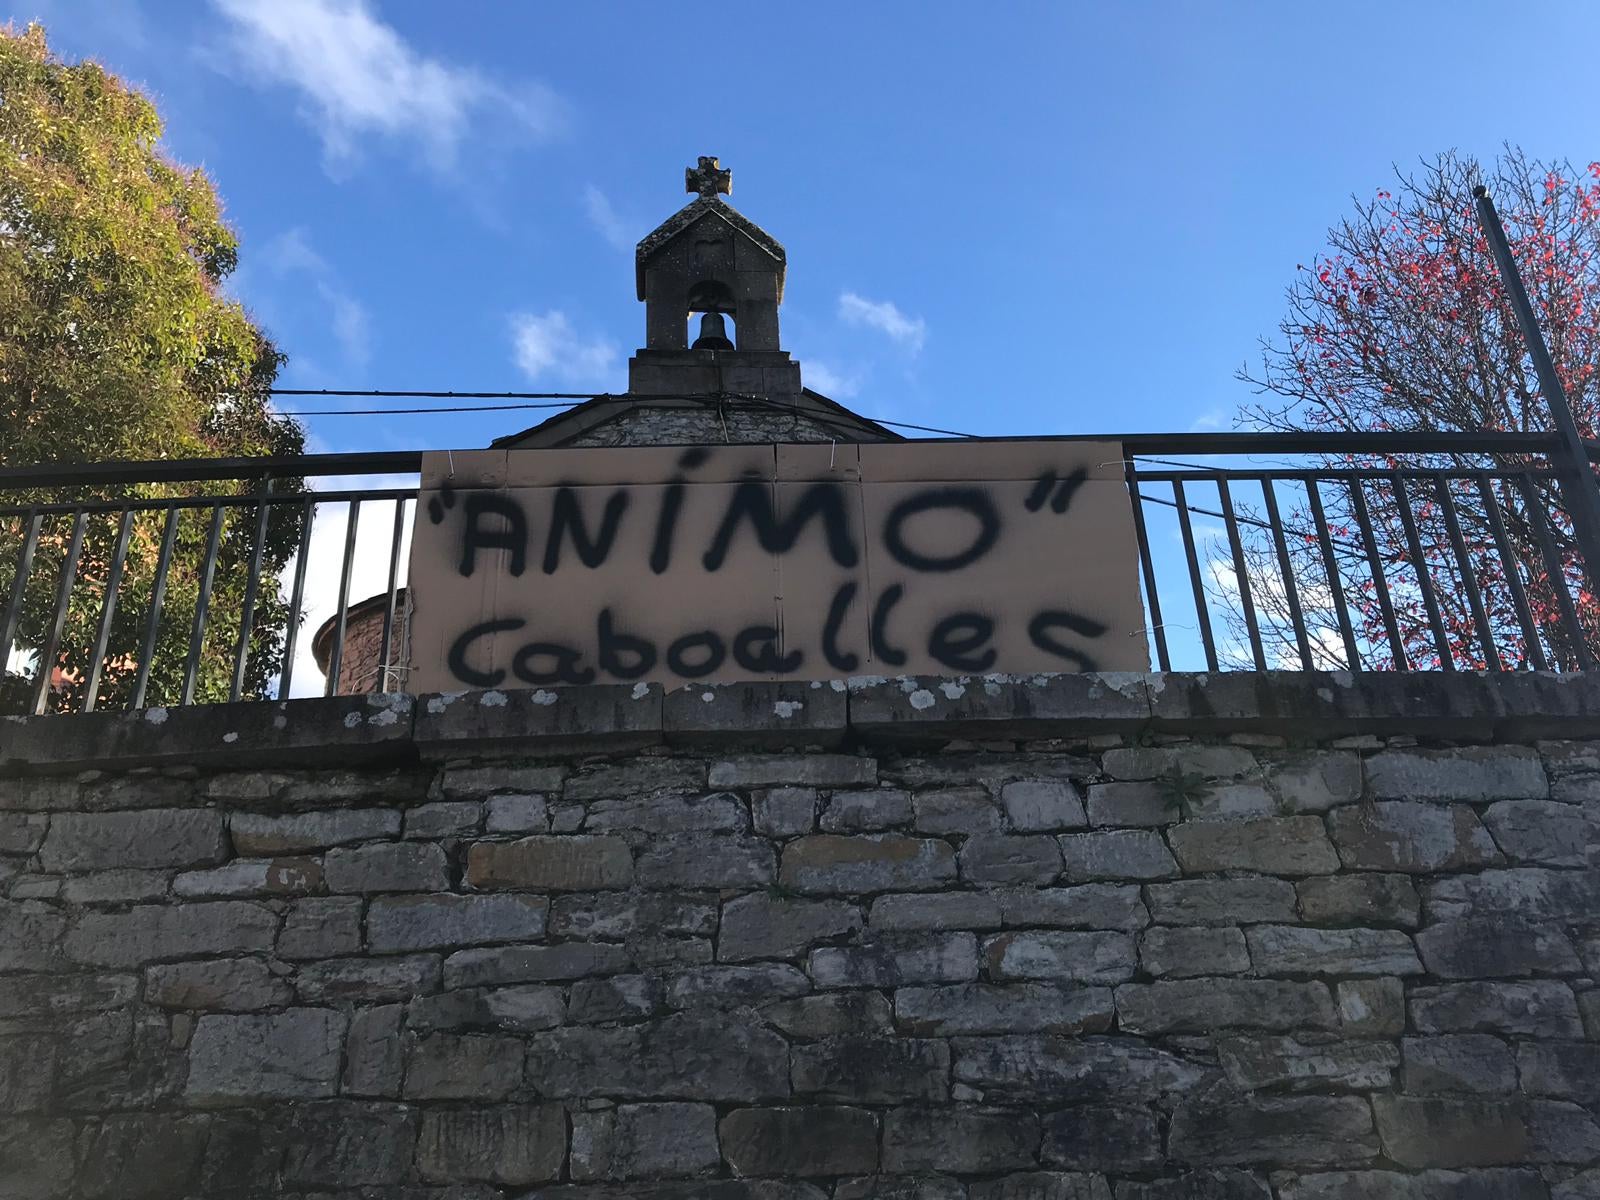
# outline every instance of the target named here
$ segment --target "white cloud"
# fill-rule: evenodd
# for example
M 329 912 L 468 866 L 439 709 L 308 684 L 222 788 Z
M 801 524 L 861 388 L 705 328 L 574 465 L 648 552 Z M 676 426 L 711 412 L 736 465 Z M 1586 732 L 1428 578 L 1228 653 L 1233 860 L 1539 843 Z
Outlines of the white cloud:
M 920 317 L 912 318 L 901 312 L 896 305 L 888 301 L 871 301 L 853 292 L 843 292 L 839 301 L 839 317 L 847 323 L 875 329 L 914 352 L 922 347 L 926 333 L 926 322 Z
M 633 250 L 637 241 L 627 225 L 617 214 L 608 197 L 594 184 L 586 185 L 584 196 L 585 211 L 590 222 L 608 243 L 618 250 Z
M 805 384 L 831 399 L 839 400 L 852 398 L 858 394 L 861 382 L 859 375 L 841 372 L 820 361 L 808 359 L 803 369 Z
M 367 0 L 212 0 L 212 4 L 229 23 L 227 53 L 232 63 L 258 81 L 295 88 L 306 103 L 305 117 L 320 135 L 330 164 L 349 160 L 364 140 L 376 137 L 417 144 L 429 165 L 444 171 L 454 166 L 461 142 L 486 122 L 495 121 L 497 131 L 549 137 L 561 125 L 562 105 L 554 93 L 541 85 L 525 83 L 509 88 L 468 67 L 452 65 L 419 53 L 371 10 Z
M 266 270 L 280 280 L 297 275 L 309 278 L 316 294 L 327 308 L 328 324 L 342 351 L 347 364 L 353 367 L 364 367 L 371 357 L 371 334 L 368 314 L 364 306 L 344 289 L 337 273 L 311 245 L 303 229 L 294 228 L 272 239 L 263 248 L 261 260 Z
M 565 313 L 554 310 L 543 314 L 513 313 L 510 318 L 515 363 L 531 381 L 552 376 L 570 385 L 576 390 L 586 388 L 603 389 L 607 379 L 614 371 L 619 352 L 615 344 L 601 337 L 583 338 L 576 333 Z
M 1193 421 L 1190 427 L 1190 431 L 1206 431 L 1217 430 L 1221 428 L 1226 415 L 1222 409 L 1212 409 L 1202 414 Z

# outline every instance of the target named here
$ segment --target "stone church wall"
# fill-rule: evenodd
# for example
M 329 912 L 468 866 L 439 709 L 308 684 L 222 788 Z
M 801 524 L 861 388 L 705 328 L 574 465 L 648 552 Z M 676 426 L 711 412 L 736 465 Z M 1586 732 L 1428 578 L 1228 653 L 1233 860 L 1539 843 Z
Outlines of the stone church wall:
M 0 1197 L 460 1200 L 1138 1200 L 1377 1197 L 1578 1200 L 1600 1191 L 1600 686 L 1581 677 L 1166 676 L 860 681 L 852 689 L 771 684 L 365 697 L 5 721 L 0 743 Z

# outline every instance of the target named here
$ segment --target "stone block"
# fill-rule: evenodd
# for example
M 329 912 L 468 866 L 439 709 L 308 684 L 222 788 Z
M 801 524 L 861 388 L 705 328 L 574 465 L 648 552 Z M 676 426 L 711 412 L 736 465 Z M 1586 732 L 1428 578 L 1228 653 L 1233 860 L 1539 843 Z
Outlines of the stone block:
M 1190 823 L 1175 827 L 1168 833 L 1171 847 L 1185 873 L 1206 873 L 1233 870 L 1245 870 L 1280 875 L 1311 875 L 1328 873 L 1339 870 L 1339 859 L 1319 817 L 1301 816 L 1225 822 Z
M 1031 1107 L 1054 1107 L 1066 1097 L 1085 1102 L 1143 1103 L 1174 1094 L 1185 1094 L 1216 1073 L 1139 1039 L 1124 1037 L 1066 1037 L 1051 1035 L 1016 1035 L 996 1037 L 957 1038 L 952 1041 L 954 1081 L 980 1090 L 986 1102 L 1020 1103 Z
M 1000 934 L 985 939 L 983 950 L 985 974 L 994 981 L 1040 979 L 1100 984 L 1115 984 L 1131 978 L 1138 967 L 1134 938 L 1129 933 L 1111 932 L 1020 931 Z
M 818 794 L 815 788 L 787 787 L 775 787 L 753 790 L 750 797 L 753 824 L 756 833 L 766 837 L 785 838 L 808 833 L 815 829 Z
M 1084 828 L 1088 821 L 1083 801 L 1072 782 L 1058 779 L 1015 780 L 1002 786 L 1001 801 L 1011 828 L 1018 832 L 1044 832 Z
M 1163 1160 L 1161 1133 L 1156 1116 L 1150 1109 L 1092 1104 L 1065 1109 L 1044 1117 L 1041 1159 L 1046 1164 L 1075 1170 L 1118 1173 L 1147 1171 L 1160 1166 Z
M 1430 974 L 1446 978 L 1463 979 L 1535 975 L 1577 975 L 1583 970 L 1570 939 L 1561 930 L 1526 920 L 1485 916 L 1446 921 L 1432 925 L 1417 934 L 1416 943 Z
M 712 744 L 725 751 L 733 746 L 779 748 L 796 745 L 836 745 L 843 741 L 848 726 L 846 696 L 842 685 L 832 686 L 816 682 L 769 680 L 746 680 L 722 684 L 692 683 L 666 691 L 664 701 L 665 732 L 672 743 Z M 753 390 L 763 391 L 758 382 Z
M 516 895 L 463 895 L 437 894 L 416 896 L 382 896 L 370 901 L 367 920 L 368 945 L 373 953 L 384 954 L 495 943 L 536 940 L 544 935 L 548 905 L 544 897 Z
M 403 1044 L 400 1034 L 404 1006 L 391 1004 L 356 1009 L 351 1017 L 346 1042 L 343 1081 L 343 1092 L 348 1095 L 398 1097 L 403 1073 Z
M 720 1102 L 756 1102 L 789 1098 L 789 1048 L 779 1034 L 729 1013 L 701 1014 L 680 1013 L 656 1021 L 616 1028 L 570 1027 L 534 1035 L 528 1042 L 527 1069 L 529 1082 L 542 1095 L 558 1098 L 605 1095 L 621 1099 L 666 1098 Z
M 510 689 L 418 696 L 413 739 L 423 758 L 459 758 L 471 755 L 529 755 L 601 748 L 610 751 L 660 744 L 663 724 L 662 691 L 659 685 L 642 683 L 542 689 Z
M 399 842 L 329 850 L 323 859 L 328 891 L 336 893 L 420 892 L 448 890 L 450 884 L 448 868 L 443 849 L 435 843 Z
M 1089 824 L 1096 827 L 1152 827 L 1169 825 L 1182 819 L 1181 798 L 1164 784 L 1149 781 L 1119 782 L 1090 784 L 1087 793 L 1087 816 Z
M 1110 1187 L 1102 1176 L 1090 1174 L 1036 1171 L 1010 1174 L 996 1179 L 974 1181 L 966 1193 L 970 1200 L 1110 1200 Z M 908 1194 L 908 1200 L 959 1200 L 958 1192 L 920 1191 Z M 892 1193 L 876 1193 L 887 1196 Z
M 1315 924 L 1376 926 L 1415 929 L 1421 922 L 1421 901 L 1409 876 L 1404 874 L 1359 873 L 1315 877 L 1301 880 L 1296 887 L 1304 920 Z
M 578 939 L 620 940 L 644 933 L 654 933 L 678 936 L 707 936 L 717 931 L 718 911 L 714 898 L 696 894 L 616 892 L 612 893 L 559 896 L 553 899 L 549 922 L 551 937 Z
M 664 990 L 658 980 L 646 975 L 626 975 L 576 981 L 572 984 L 566 1018 L 575 1023 L 603 1023 L 639 1019 L 653 1015 L 664 1003 Z
M 272 1013 L 235 1015 L 209 1014 L 199 1016 L 189 1048 L 189 1068 L 185 1093 L 187 1103 L 195 1107 L 213 1107 L 281 1099 L 311 1098 L 332 1095 L 337 1087 L 346 1017 L 329 1009 L 301 1008 Z
M 1518 1085 L 1517 1066 L 1507 1045 L 1499 1039 L 1486 1034 L 1458 1034 L 1426 1037 L 1405 1037 L 1401 1043 L 1404 1092 L 1416 1094 L 1449 1093 L 1507 1093 L 1515 1091 Z
M 443 801 L 421 805 L 407 811 L 404 815 L 403 836 L 408 839 L 432 839 L 473 836 L 479 829 L 484 819 L 483 805 L 475 801 Z
M 77 1145 L 82 1165 L 77 1181 L 78 1194 L 89 1200 L 166 1200 L 173 1196 L 186 1194 L 196 1181 L 208 1132 L 205 1118 L 163 1113 L 123 1113 L 107 1115 L 85 1127 Z M 18 1181 L 8 1174 L 6 1195 L 28 1197 L 52 1193 L 32 1191 L 23 1180 L 20 1192 L 10 1190 Z M 49 1153 L 48 1145 L 40 1145 L 39 1151 Z
M 621 837 L 573 834 L 552 836 L 532 836 L 512 842 L 478 842 L 469 847 L 466 879 L 472 887 L 485 890 L 528 889 L 559 891 L 599 890 L 628 887 L 633 881 L 634 867 L 631 849 Z
M 1096 1033 L 1108 1030 L 1116 1016 L 1111 989 L 1052 982 L 1031 982 L 1005 985 L 976 982 L 946 986 L 899 988 L 894 995 L 894 1015 L 900 1030 L 918 1037 L 1021 1033 Z
M 1526 1169 L 1490 1168 L 1464 1171 L 1429 1170 L 1411 1174 L 1375 1170 L 1302 1174 L 1282 1191 L 1283 1200 L 1342 1200 L 1347 1197 L 1377 1197 L 1383 1200 L 1537 1200 L 1560 1199 L 1560 1188 L 1550 1192 L 1536 1171 Z
M 509 793 L 521 795 L 558 793 L 570 772 L 566 766 L 503 762 L 484 765 L 448 764 L 439 775 L 441 792 L 447 800 L 480 800 L 492 795 Z
M 0 901 L 0 944 L 4 957 L 0 960 L 8 970 L 51 970 L 60 968 L 63 937 L 67 928 L 66 912 L 54 906 L 34 901 L 12 902 Z M 111 915 L 111 921 L 95 919 L 100 914 L 89 914 L 80 923 L 91 923 L 91 936 L 78 936 L 76 929 L 64 949 L 80 961 L 99 962 L 97 955 L 108 954 L 111 960 L 108 965 L 137 965 L 143 958 L 126 956 L 121 948 L 108 945 L 95 933 L 129 924 L 122 914 Z
M 277 915 L 263 905 L 245 901 L 217 901 L 174 905 L 141 905 L 122 912 L 91 912 L 84 914 L 66 935 L 64 946 L 68 958 L 78 962 L 111 966 L 137 966 L 158 961 L 193 958 L 220 954 L 262 952 L 271 949 L 277 933 Z
M 1530 747 L 1499 745 L 1491 747 L 1460 747 L 1444 750 L 1409 749 L 1385 751 L 1372 756 L 1367 762 L 1368 788 L 1377 799 L 1483 801 L 1545 798 L 1549 793 L 1549 784 L 1538 752 Z
M 485 829 L 489 834 L 508 833 L 542 833 L 548 831 L 550 824 L 549 804 L 545 796 L 528 794 L 493 795 L 484 803 Z
M 1118 1185 L 1117 1200 L 1270 1200 L 1272 1193 L 1267 1183 L 1256 1175 L 1234 1168 L 1220 1168 L 1211 1170 L 1199 1170 L 1149 1182 L 1125 1182 Z M 1365 1193 L 1355 1192 L 1341 1195 L 1358 1196 Z
M 1252 962 L 1257 975 L 1403 976 L 1423 974 L 1422 967 L 1410 937 L 1398 930 L 1368 929 L 1318 929 L 1287 925 L 1258 925 L 1245 930 Z
M 749 821 L 743 800 L 736 794 L 726 791 L 713 793 L 668 793 L 622 799 L 593 801 L 588 805 L 585 829 L 596 832 L 632 831 L 653 834 L 681 834 L 695 832 L 743 833 L 748 830 Z
M 101 1012 L 126 1006 L 138 997 L 140 977 L 133 974 L 74 974 L 0 974 L 0 1018 L 26 1017 L 56 1019 L 89 1012 Z
M 1470 806 L 1384 800 L 1370 805 L 1354 805 L 1335 809 L 1329 814 L 1328 825 L 1344 866 L 1349 869 L 1433 873 L 1490 865 L 1500 860 L 1493 841 Z
M 854 934 L 862 928 L 863 921 L 859 907 L 843 901 L 786 899 L 762 892 L 741 896 L 727 902 L 723 907 L 717 947 L 719 961 L 738 962 L 764 958 L 799 959 L 814 945 Z
M 631 955 L 624 946 L 605 943 L 570 942 L 552 945 L 469 948 L 450 954 L 444 964 L 444 986 L 449 989 L 468 987 L 565 980 L 630 971 L 636 966 Z
M 1271 1098 L 1251 1097 L 1217 1100 L 1202 1098 L 1183 1103 L 1173 1113 L 1168 1152 L 1175 1161 L 1204 1165 L 1278 1165 L 1302 1167 L 1323 1164 L 1359 1163 L 1375 1156 L 1379 1150 L 1371 1113 L 1365 1098 L 1316 1096 Z
M 1157 977 L 1182 978 L 1221 974 L 1243 974 L 1250 970 L 1250 958 L 1243 933 L 1236 927 L 1180 927 L 1158 926 L 1146 930 L 1139 942 L 1139 964 L 1144 973 Z
M 705 1011 L 733 1007 L 752 1007 L 805 994 L 811 990 L 811 981 L 796 967 L 787 963 L 764 962 L 737 966 L 724 965 L 689 968 L 673 976 L 667 986 L 666 1000 L 669 1008 Z
M 984 787 L 992 793 L 998 792 L 1006 782 L 1017 779 L 1065 778 L 1084 783 L 1101 775 L 1098 761 L 1091 757 L 1053 753 L 1047 751 L 1015 753 L 990 750 L 981 752 L 941 753 L 931 757 L 907 757 L 886 761 L 879 770 L 884 780 L 902 786 L 918 789 L 971 785 Z
M 49 821 L 48 814 L 11 811 L 2 811 L 0 815 L 0 853 L 6 854 L 29 855 L 36 853 L 43 843 Z
M 462 1035 L 440 1032 L 423 1037 L 410 1047 L 407 1057 L 403 1094 L 408 1099 L 503 1099 L 521 1084 L 523 1075 L 523 1043 L 521 1039 L 506 1036 Z
M 1064 722 L 1091 723 L 1098 730 L 1110 733 L 1138 730 L 1149 720 L 1149 700 L 1143 676 L 1124 673 L 1037 673 L 1019 676 L 858 678 L 849 682 L 851 727 L 863 734 L 893 737 L 1017 738 L 1058 736 Z
M 1154 780 L 1169 776 L 1176 772 L 1198 775 L 1210 780 L 1230 780 L 1256 777 L 1260 770 L 1254 755 L 1246 748 L 1235 746 L 1215 746 L 1194 744 L 1168 747 L 1142 746 L 1109 750 L 1102 756 L 1102 765 L 1106 775 L 1115 780 Z
M 809 754 L 752 756 L 715 762 L 710 767 L 708 778 L 711 787 L 741 790 L 786 786 L 833 788 L 870 787 L 877 785 L 877 765 L 875 759 L 850 755 Z
M 761 1010 L 764 1019 L 789 1037 L 805 1040 L 817 1040 L 844 1034 L 869 1034 L 889 1031 L 893 1024 L 889 1001 L 878 992 L 858 991 L 815 994 L 769 1005 Z
M 987 788 L 977 786 L 969 786 L 920 791 L 914 798 L 915 828 L 918 832 L 937 835 L 999 833 L 1003 827 L 1002 812 Z
M 1582 1026 L 1573 992 L 1566 984 L 1553 981 L 1522 982 L 1466 982 L 1414 989 L 1408 996 L 1411 1024 L 1417 1033 L 1459 1033 L 1480 1032 L 1558 1039 L 1582 1039 Z
M 1528 1041 L 1517 1046 L 1517 1065 L 1520 1073 L 1522 1090 L 1529 1095 L 1552 1097 L 1574 1100 L 1593 1108 L 1600 1103 L 1600 1044 L 1593 1042 L 1548 1042 Z
M 223 866 L 179 873 L 172 881 L 172 892 L 179 897 L 267 897 L 300 895 L 321 889 L 324 877 L 323 866 L 313 857 L 278 857 L 267 859 L 237 859 Z
M 1351 1036 L 1392 1037 L 1402 1033 L 1406 1026 L 1406 1005 L 1403 981 L 1397 978 L 1389 977 L 1339 981 L 1334 989 L 1340 1029 Z
M 640 887 L 659 889 L 684 888 L 729 889 L 768 886 L 774 881 L 775 857 L 771 844 L 763 839 L 730 835 L 705 834 L 654 838 L 647 843 L 637 862 L 636 875 Z
M 926 894 L 890 894 L 877 897 L 871 904 L 869 923 L 875 930 L 937 930 L 998 928 L 1002 925 L 1001 904 L 992 893 L 947 892 Z
M 1139 930 L 1150 922 L 1138 886 L 1101 883 L 1052 888 L 1021 888 L 997 892 L 1006 927 L 1035 927 Z
M 1062 836 L 1058 841 L 1064 860 L 1063 879 L 1075 883 L 1118 879 L 1149 880 L 1171 878 L 1179 873 L 1176 861 L 1159 833 L 1145 830 L 1108 830 L 1106 831 Z
M 281 1183 L 290 1186 L 309 1186 L 319 1188 L 394 1186 L 406 1181 L 417 1131 L 413 1114 L 400 1105 L 365 1102 L 328 1101 L 294 1110 L 288 1126 Z
M 682 1178 L 703 1174 L 720 1166 L 716 1112 L 710 1105 L 690 1103 L 662 1103 L 654 1104 L 624 1104 L 610 1110 L 573 1113 L 571 1175 L 574 1180 L 657 1178 Z
M 1061 869 L 1061 854 L 1055 838 L 1045 835 L 1008 835 L 994 834 L 969 836 L 959 852 L 959 867 L 962 880 L 972 886 L 983 887 L 1048 884 L 1056 879 Z
M 416 1150 L 417 1172 L 426 1181 L 443 1183 L 474 1181 L 511 1185 L 534 1183 L 559 1177 L 566 1151 L 566 1117 L 559 1104 L 482 1106 L 459 1109 L 434 1109 L 423 1112 Z
M 900 789 L 879 789 L 875 790 L 841 790 L 832 793 L 821 816 L 820 828 L 829 833 L 847 833 L 883 830 L 911 822 L 913 814 L 910 794 Z
M 240 1012 L 282 1006 L 288 1003 L 292 994 L 288 985 L 273 975 L 262 960 L 253 958 L 227 958 L 173 963 L 151 967 L 146 975 L 145 1001 L 158 1007 Z
M 90 813 L 58 812 L 51 817 L 49 830 L 38 856 L 42 869 L 53 872 L 72 872 L 114 868 L 160 868 L 191 867 L 220 863 L 228 856 L 222 814 L 214 809 L 172 808 Z
M 950 1047 L 943 1041 L 897 1037 L 879 1037 L 854 1035 L 797 1045 L 791 1050 L 791 1069 L 794 1094 L 799 1097 L 864 1104 L 891 1104 L 916 1100 L 945 1101 L 949 1095 Z
M 783 886 L 804 893 L 830 893 L 850 895 L 887 891 L 933 891 L 953 883 L 956 876 L 955 852 L 947 841 L 894 835 L 844 836 L 822 834 L 799 838 L 784 845 L 779 880 Z
M 1260 1035 L 1233 1035 L 1215 1039 L 1219 1060 L 1229 1080 L 1238 1088 L 1251 1091 L 1266 1089 L 1329 1091 L 1369 1091 L 1387 1089 L 1400 1062 L 1400 1051 L 1390 1042 L 1366 1041 L 1306 1041 L 1284 1036 Z
M 1473 916 L 1516 918 L 1546 923 L 1588 923 L 1600 909 L 1600 871 L 1552 870 L 1532 867 L 1482 871 L 1478 873 L 1444 877 L 1424 885 L 1424 909 L 1430 920 L 1441 921 Z
M 1297 918 L 1295 885 L 1283 880 L 1259 878 L 1192 880 L 1150 884 L 1145 890 L 1152 920 L 1158 924 L 1231 926 L 1264 922 L 1294 922 Z
M 1208 1033 L 1221 1028 L 1251 1028 L 1278 1031 L 1335 1028 L 1336 1019 L 1331 996 L 1325 983 L 1217 978 L 1200 978 L 1141 984 L 1124 984 L 1115 990 L 1120 1029 L 1138 1034 L 1160 1034 L 1178 1032 Z
M 1386 1156 L 1409 1168 L 1491 1166 L 1529 1161 L 1533 1147 L 1521 1101 L 1478 1098 L 1381 1095 L 1373 1097 L 1373 1108 Z
M 65 877 L 34 877 L 40 884 L 51 879 L 59 880 L 59 897 L 68 903 L 86 905 L 143 902 L 162 899 L 167 893 L 170 875 L 166 870 L 112 870 Z M 23 899 L 13 885 L 13 897 Z
M 1036 1166 L 1040 1132 L 1037 1115 L 1032 1112 L 959 1106 L 935 1108 L 895 1108 L 884 1115 L 883 1164 L 885 1171 L 947 1171 L 965 1173 L 984 1173 Z
M 811 1177 L 875 1171 L 878 1165 L 878 1120 L 868 1109 L 820 1106 L 736 1109 L 723 1117 L 718 1127 L 722 1157 L 737 1175 Z
M 361 949 L 361 899 L 357 897 L 312 897 L 295 901 L 287 908 L 276 946 L 277 957 L 290 960 L 327 958 L 355 954 Z
M 400 811 L 384 808 L 353 808 L 279 815 L 236 812 L 229 815 L 228 828 L 236 853 L 242 856 L 273 856 L 319 850 L 352 843 L 397 837 L 401 830 L 402 817 Z
M 464 988 L 413 998 L 407 1006 L 406 1021 L 409 1029 L 420 1032 L 446 1031 L 537 1032 L 564 1024 L 566 1014 L 561 989 L 553 986 L 522 985 L 497 988 Z
M 1360 756 L 1355 752 L 1334 750 L 1330 751 L 1299 751 L 1287 754 L 1264 757 L 1262 765 L 1265 776 L 1281 807 L 1293 813 L 1321 813 L 1339 805 L 1353 803 L 1361 798 L 1363 789 L 1363 770 Z
M 1505 800 L 1490 805 L 1483 815 L 1484 821 L 1502 852 L 1513 862 L 1576 868 L 1600 865 L 1595 856 L 1600 853 L 1600 808 L 1540 800 Z
M 807 970 L 818 988 L 864 987 L 892 988 L 904 985 L 963 982 L 976 979 L 978 971 L 977 938 L 970 932 L 913 932 L 876 935 L 858 944 L 815 949 L 809 956 Z
M 321 960 L 300 965 L 294 980 L 295 993 L 303 1003 L 373 1002 L 408 999 L 415 995 L 438 989 L 440 977 L 440 957 L 431 954 Z

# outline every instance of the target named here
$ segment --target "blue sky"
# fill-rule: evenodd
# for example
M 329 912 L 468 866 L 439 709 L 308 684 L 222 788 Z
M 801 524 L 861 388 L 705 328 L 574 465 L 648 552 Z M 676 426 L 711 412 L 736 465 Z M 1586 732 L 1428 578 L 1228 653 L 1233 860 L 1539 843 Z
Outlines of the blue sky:
M 734 171 L 733 203 L 787 245 L 790 265 L 782 334 L 810 384 L 867 414 L 991 435 L 1228 427 L 1249 390 L 1232 377 L 1280 316 L 1284 288 L 1355 194 L 1368 194 L 1391 178 L 1391 166 L 1450 148 L 1489 155 L 1507 139 L 1538 155 L 1595 158 L 1596 103 L 1586 92 L 1600 9 L 1583 3 L 1520 5 L 1513 45 L 1540 45 L 1544 65 L 1501 64 L 1508 12 L 1490 3 L 1131 3 L 1119 5 L 826 2 L 705 8 L 638 3 L 456 3 L 385 0 L 17 0 L 9 15 L 44 20 L 60 53 L 94 57 L 150 93 L 166 117 L 168 151 L 214 176 L 243 244 L 235 290 L 290 355 L 283 386 L 621 391 L 644 321 L 633 291 L 631 244 L 683 204 L 682 169 L 701 153 L 717 154 Z M 539 414 L 310 419 L 319 449 L 478 446 Z

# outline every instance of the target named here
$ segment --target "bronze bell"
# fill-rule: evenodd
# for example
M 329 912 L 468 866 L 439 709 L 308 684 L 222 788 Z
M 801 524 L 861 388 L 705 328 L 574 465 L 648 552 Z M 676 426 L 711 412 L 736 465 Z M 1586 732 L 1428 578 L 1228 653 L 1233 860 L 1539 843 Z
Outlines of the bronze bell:
M 720 312 L 707 312 L 702 315 L 700 333 L 691 348 L 697 350 L 735 350 L 734 344 L 727 337 L 724 319 Z

